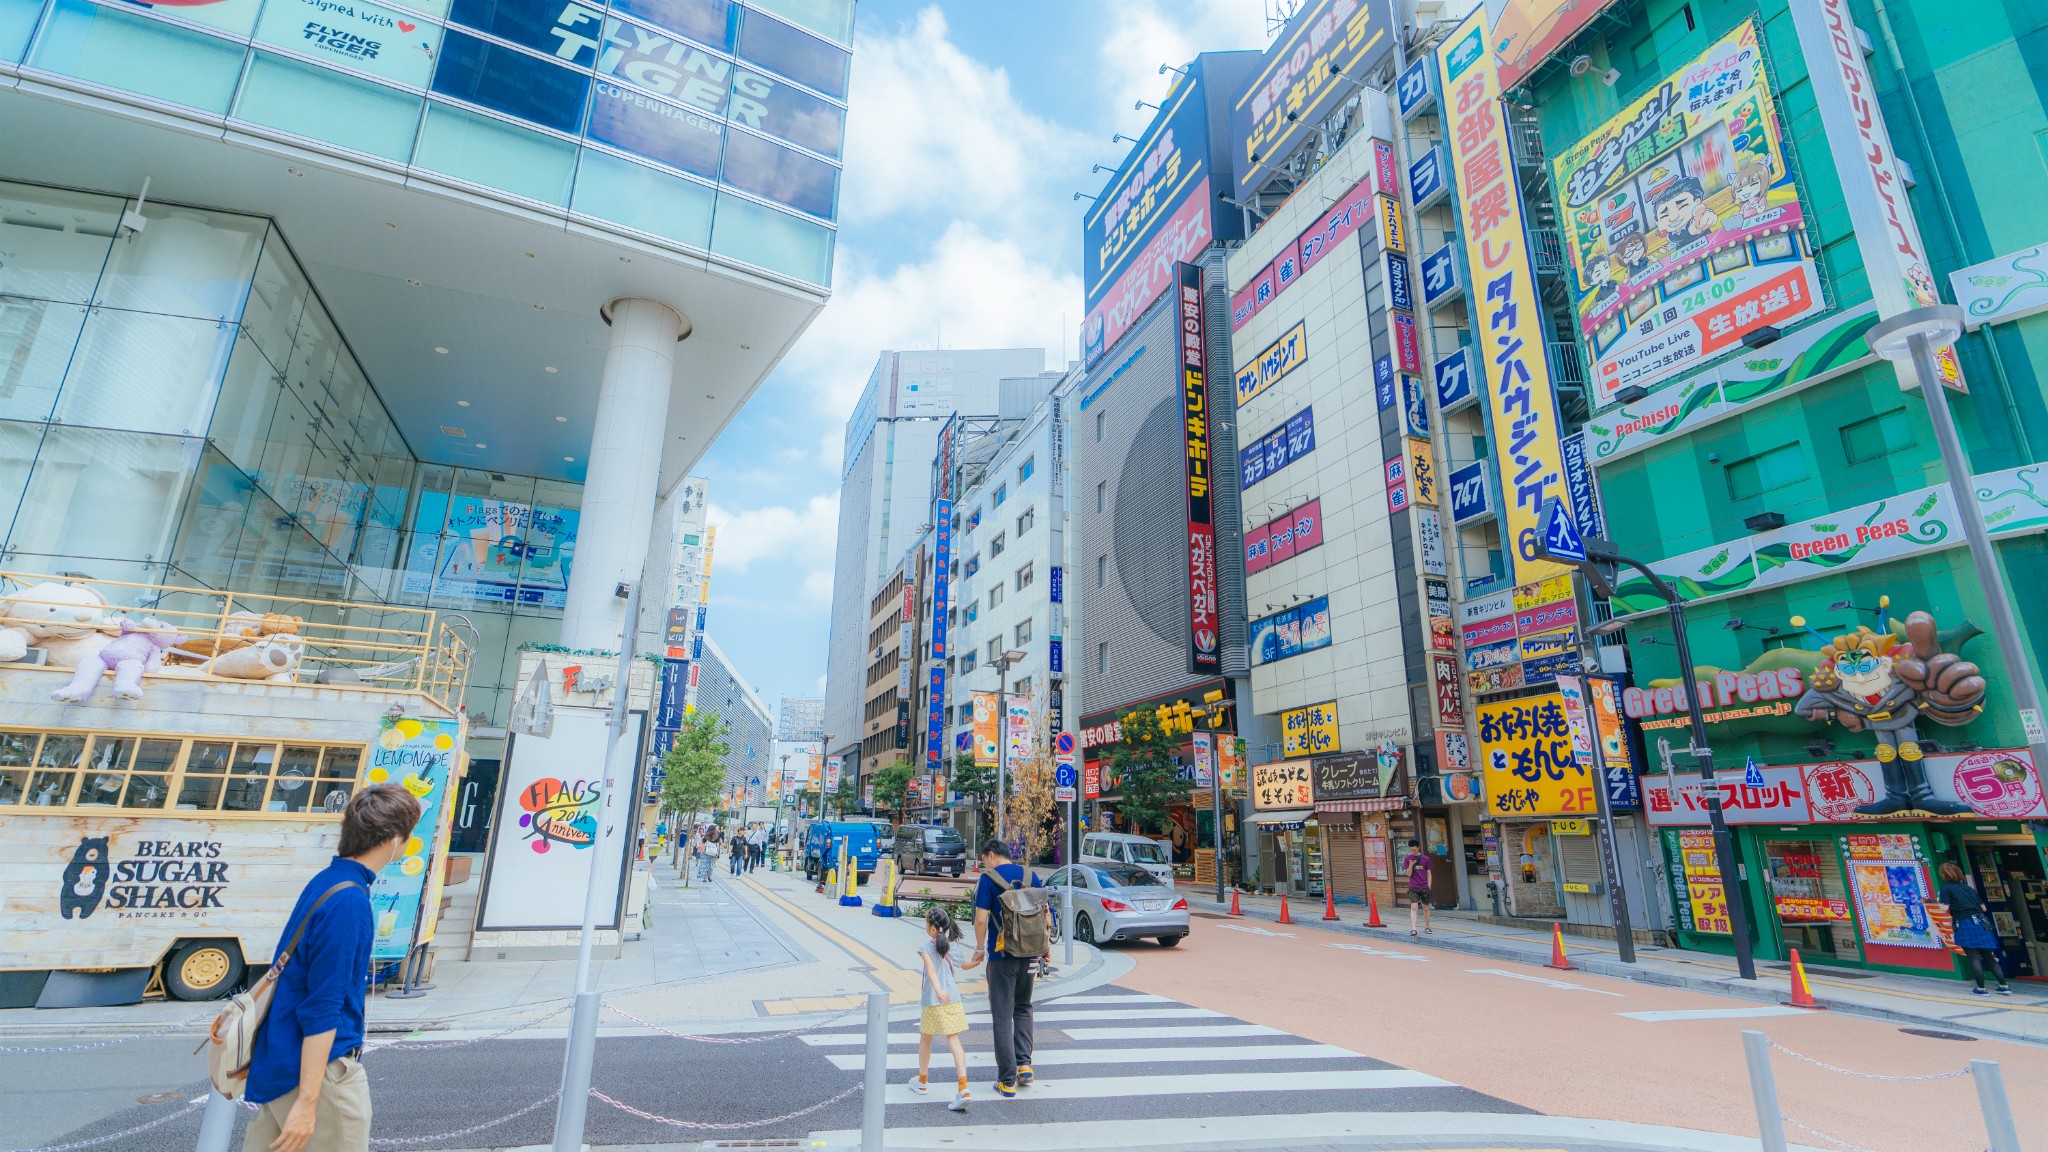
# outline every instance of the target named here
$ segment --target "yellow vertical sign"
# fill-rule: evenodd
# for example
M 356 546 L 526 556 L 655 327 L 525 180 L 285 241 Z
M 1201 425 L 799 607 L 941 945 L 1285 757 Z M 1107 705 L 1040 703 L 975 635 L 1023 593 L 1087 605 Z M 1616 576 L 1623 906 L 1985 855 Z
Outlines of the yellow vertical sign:
M 1528 582 L 1566 570 L 1560 564 L 1535 558 L 1541 512 L 1552 497 L 1572 505 L 1563 479 L 1562 453 L 1540 314 L 1494 56 L 1487 48 L 1486 7 L 1478 6 L 1436 50 L 1443 87 L 1445 126 L 1459 198 L 1460 223 L 1470 275 L 1476 356 L 1484 362 L 1493 433 L 1495 465 L 1505 506 L 1502 514 L 1512 582 Z
M 979 766 L 996 766 L 998 762 L 998 734 L 1001 724 L 998 718 L 997 697 L 995 693 L 974 693 L 972 698 L 973 710 L 972 732 L 974 763 Z

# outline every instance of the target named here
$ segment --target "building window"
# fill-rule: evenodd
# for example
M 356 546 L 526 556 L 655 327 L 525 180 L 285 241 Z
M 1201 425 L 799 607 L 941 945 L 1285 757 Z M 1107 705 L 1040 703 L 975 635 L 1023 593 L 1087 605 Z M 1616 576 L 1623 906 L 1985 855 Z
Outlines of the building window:
M 1004 588 L 999 582 L 990 588 L 988 596 L 988 605 L 991 611 L 1001 604 L 1004 594 Z
M 1106 512 L 1107 496 L 1107 481 L 1099 481 L 1095 491 L 1095 513 L 1102 514 Z
M 1033 631 L 1031 618 L 1027 617 L 1018 623 L 1014 629 L 1014 641 L 1017 646 L 1021 646 L 1031 641 Z
M 1725 476 L 1729 498 L 1733 500 L 1750 499 L 1772 489 L 1807 479 L 1805 457 L 1800 444 L 1796 441 L 1726 465 Z
M 991 665 L 999 663 L 1002 655 L 1001 639 L 998 637 L 989 641 L 988 648 L 988 659 Z
M 1094 438 L 1097 443 L 1104 441 L 1106 426 L 1106 411 L 1097 412 L 1094 428 Z
M 1035 456 L 1026 459 L 1018 468 L 1018 479 L 1020 483 L 1029 480 L 1035 471 Z
M 1015 588 L 1020 591 L 1031 586 L 1034 579 L 1034 563 L 1028 563 L 1017 570 L 1015 578 Z
M 977 653 L 969 651 L 961 655 L 959 674 L 963 676 L 973 672 L 977 665 Z
M 1870 417 L 1844 427 L 1840 430 L 1844 452 L 1849 464 L 1863 463 L 1912 445 L 1915 441 L 1912 425 L 1903 407 Z
M 1033 687 L 1033 679 L 1028 676 L 1012 682 L 1011 691 L 1013 695 L 1029 698 L 1031 696 Z
M 1106 676 L 1107 670 L 1108 644 L 1104 642 L 1097 645 L 1096 674 L 1100 676 Z
M 1027 508 L 1016 520 L 1016 531 L 1020 537 L 1027 533 L 1033 526 L 1035 522 L 1035 507 Z
M 1005 501 L 1007 494 L 1007 485 L 998 485 L 993 494 L 992 499 L 992 506 L 999 506 Z
M 991 540 L 989 546 L 989 553 L 992 558 L 1001 554 L 1006 546 L 1005 534 L 998 533 Z
M 1107 586 L 1107 558 L 1106 554 L 1098 557 L 1096 568 L 1096 586 L 1101 589 Z

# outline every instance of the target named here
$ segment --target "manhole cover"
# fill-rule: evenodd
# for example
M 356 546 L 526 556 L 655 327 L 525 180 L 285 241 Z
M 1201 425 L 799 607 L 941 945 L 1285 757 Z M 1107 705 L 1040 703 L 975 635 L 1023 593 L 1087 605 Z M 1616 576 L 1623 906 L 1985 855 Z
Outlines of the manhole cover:
M 137 1098 L 137 1103 L 147 1105 L 179 1102 L 184 1099 L 184 1094 L 176 1091 L 165 1091 L 142 1095 Z
M 1909 1027 L 1899 1029 L 1902 1033 L 1927 1038 L 1956 1041 L 1973 1042 L 1979 1038 L 1972 1035 L 1935 1029 Z

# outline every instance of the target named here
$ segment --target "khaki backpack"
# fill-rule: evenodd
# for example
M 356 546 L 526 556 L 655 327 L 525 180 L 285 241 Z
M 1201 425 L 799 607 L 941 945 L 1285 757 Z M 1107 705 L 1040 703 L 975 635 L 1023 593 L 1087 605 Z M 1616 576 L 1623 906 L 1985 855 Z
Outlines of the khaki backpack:
M 1051 943 L 1049 893 L 1045 888 L 1010 883 L 997 870 L 986 873 L 1001 889 L 998 899 L 1002 909 L 996 943 L 997 950 L 1012 957 L 1035 958 L 1049 954 Z

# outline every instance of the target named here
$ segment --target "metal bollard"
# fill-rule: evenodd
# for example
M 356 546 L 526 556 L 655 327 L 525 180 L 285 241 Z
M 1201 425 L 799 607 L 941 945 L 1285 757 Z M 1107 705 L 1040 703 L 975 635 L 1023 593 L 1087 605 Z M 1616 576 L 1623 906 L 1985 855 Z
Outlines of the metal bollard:
M 196 1146 L 197 1152 L 229 1152 L 231 1144 L 237 1105 L 210 1087 Z
M 884 1120 L 888 1074 L 888 1027 L 889 993 L 872 991 L 868 995 L 867 1028 L 865 1054 L 861 1152 L 884 1152 Z
M 1786 1152 L 1787 1145 L 1782 1112 L 1769 1055 L 1769 1040 L 1763 1032 L 1745 1029 L 1742 1036 L 1754 1104 L 1759 1125 L 1762 1152 Z
M 2016 1125 L 2004 1084 L 2001 1066 L 1995 1061 L 1973 1060 L 1970 1065 L 1990 1143 L 1990 1152 L 2021 1152 Z

